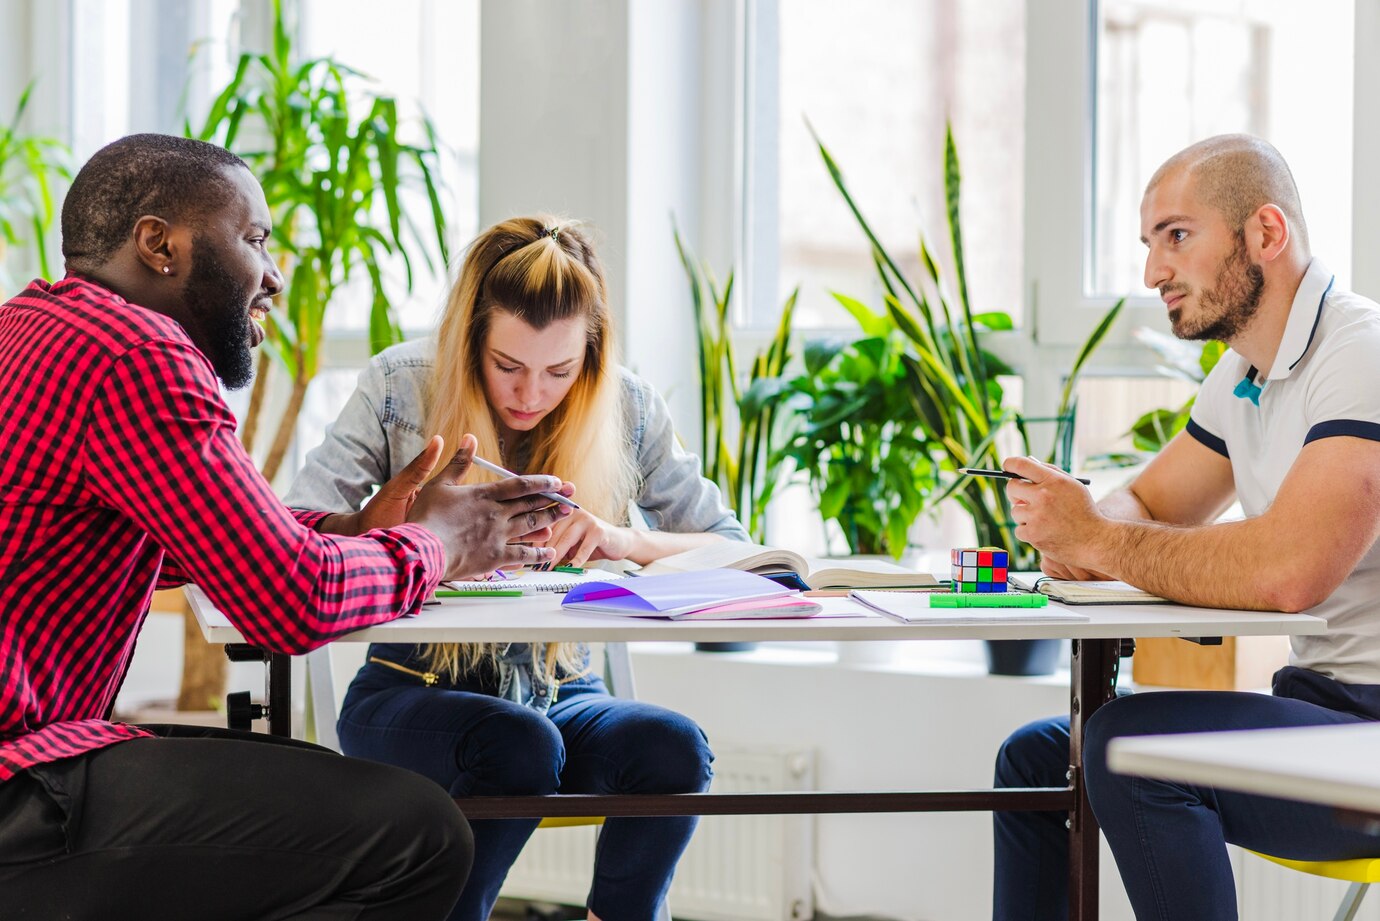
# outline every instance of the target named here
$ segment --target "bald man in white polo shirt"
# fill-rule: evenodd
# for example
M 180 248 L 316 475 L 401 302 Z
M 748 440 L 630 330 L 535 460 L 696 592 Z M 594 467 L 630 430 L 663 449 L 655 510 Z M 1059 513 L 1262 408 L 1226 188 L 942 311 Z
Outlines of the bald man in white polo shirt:
M 1337 287 L 1333 274 L 1311 254 L 1296 186 L 1279 152 L 1259 138 L 1234 134 L 1201 141 L 1169 159 L 1150 180 L 1141 205 L 1141 238 L 1148 248 L 1144 282 L 1160 292 L 1177 337 L 1222 340 L 1231 347 L 1204 382 L 1187 425 L 1127 487 L 1098 502 L 1071 476 L 1027 457 L 1008 458 L 1005 467 L 1031 482 L 1012 481 L 1007 487 L 1019 538 L 1041 550 L 1043 571 L 1059 579 L 1120 579 L 1189 605 L 1310 613 L 1328 620 L 1327 634 L 1294 638 L 1291 664 L 1274 675 L 1274 696 L 1224 692 L 1155 693 L 1121 697 L 1098 710 L 1087 726 L 1084 767 L 1090 799 L 1112 849 L 1138 919 L 1235 920 L 1238 911 L 1226 842 L 1294 859 L 1327 860 L 1380 855 L 1380 839 L 1336 822 L 1332 810 L 1201 787 L 1111 774 L 1105 766 L 1106 742 L 1120 735 L 1347 723 L 1380 719 L 1380 372 L 1380 304 Z M 1067 833 L 1060 813 L 997 813 L 994 919 L 1067 918 Z M 1058 786 L 1066 781 L 1069 724 L 1066 718 L 1028 725 L 1010 736 L 997 758 L 997 786 Z M 1215 523 L 1234 499 L 1241 502 L 1245 520 Z

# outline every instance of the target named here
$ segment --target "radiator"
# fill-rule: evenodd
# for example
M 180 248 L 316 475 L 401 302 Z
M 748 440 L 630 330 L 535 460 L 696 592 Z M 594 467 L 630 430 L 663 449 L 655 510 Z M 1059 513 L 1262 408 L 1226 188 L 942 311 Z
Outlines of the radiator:
M 1317 877 L 1293 871 L 1232 848 L 1238 888 L 1239 915 L 1245 921 L 1325 921 L 1332 918 L 1349 885 L 1345 882 Z M 1357 921 L 1380 921 L 1380 886 L 1372 886 L 1355 917 Z
M 687 921 L 798 921 L 814 916 L 811 886 L 814 816 L 710 816 L 702 819 L 678 867 L 669 898 L 673 917 Z M 597 827 L 545 828 L 535 832 L 509 874 L 501 893 L 502 897 L 583 906 L 591 878 Z M 761 748 L 717 748 L 711 792 L 732 793 L 814 789 L 814 756 L 810 751 Z

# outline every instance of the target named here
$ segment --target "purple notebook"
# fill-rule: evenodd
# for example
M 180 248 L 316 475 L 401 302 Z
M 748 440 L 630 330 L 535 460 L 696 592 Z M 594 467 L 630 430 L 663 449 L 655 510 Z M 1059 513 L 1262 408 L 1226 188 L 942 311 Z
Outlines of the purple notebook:
M 673 616 L 729 603 L 782 597 L 792 594 L 790 590 L 764 577 L 740 570 L 714 569 L 623 579 L 613 581 L 591 581 L 577 586 L 564 596 L 562 607 L 569 610 L 635 616 Z

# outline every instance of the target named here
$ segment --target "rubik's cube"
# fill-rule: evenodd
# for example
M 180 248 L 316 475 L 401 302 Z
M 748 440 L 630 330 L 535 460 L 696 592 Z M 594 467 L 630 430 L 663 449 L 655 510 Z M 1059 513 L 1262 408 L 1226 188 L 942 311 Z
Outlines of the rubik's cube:
M 966 593 L 1003 593 L 1007 591 L 1008 551 L 999 548 L 984 547 L 980 548 L 958 548 L 951 551 L 952 591 Z

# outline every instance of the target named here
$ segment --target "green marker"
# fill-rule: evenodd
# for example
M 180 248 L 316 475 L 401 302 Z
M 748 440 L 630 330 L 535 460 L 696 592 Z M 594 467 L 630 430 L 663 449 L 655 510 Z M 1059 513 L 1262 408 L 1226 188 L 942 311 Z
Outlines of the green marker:
M 931 608 L 969 608 L 1002 607 L 1036 608 L 1048 605 L 1048 597 L 1042 594 L 1014 594 L 956 593 L 950 594 L 934 593 L 927 596 Z
M 434 594 L 438 598 L 487 597 L 520 597 L 528 593 L 520 588 L 512 588 L 511 589 L 471 590 L 437 589 Z
M 573 566 L 563 565 L 553 567 L 551 571 L 572 574 L 582 574 L 585 572 L 584 568 Z

